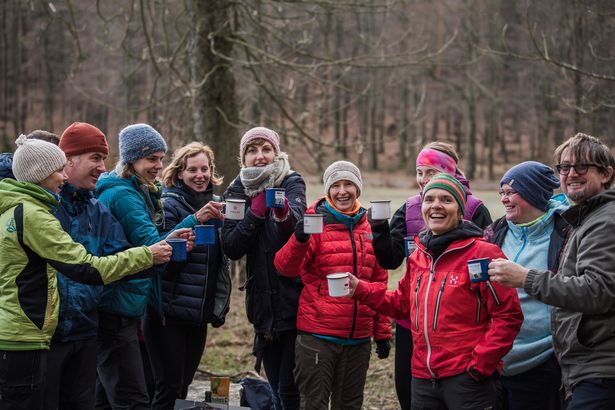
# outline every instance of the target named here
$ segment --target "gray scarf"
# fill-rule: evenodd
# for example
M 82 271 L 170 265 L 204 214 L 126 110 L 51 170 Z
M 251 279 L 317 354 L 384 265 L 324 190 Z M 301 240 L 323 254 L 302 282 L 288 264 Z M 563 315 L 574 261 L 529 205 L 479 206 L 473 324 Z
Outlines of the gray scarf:
M 244 187 L 245 194 L 249 197 L 253 197 L 267 188 L 277 187 L 281 184 L 285 177 L 291 173 L 288 157 L 286 153 L 280 152 L 272 163 L 264 167 L 245 167 L 240 170 L 240 179 Z

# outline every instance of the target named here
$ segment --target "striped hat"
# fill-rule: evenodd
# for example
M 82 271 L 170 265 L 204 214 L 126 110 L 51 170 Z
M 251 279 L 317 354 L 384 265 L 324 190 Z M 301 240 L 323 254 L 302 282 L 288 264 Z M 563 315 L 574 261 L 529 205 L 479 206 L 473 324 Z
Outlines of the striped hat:
M 422 194 L 424 195 L 431 189 L 442 189 L 450 193 L 454 197 L 458 204 L 462 215 L 465 211 L 465 207 L 467 196 L 464 187 L 457 179 L 450 175 L 445 173 L 438 173 L 432 177 L 424 189 Z

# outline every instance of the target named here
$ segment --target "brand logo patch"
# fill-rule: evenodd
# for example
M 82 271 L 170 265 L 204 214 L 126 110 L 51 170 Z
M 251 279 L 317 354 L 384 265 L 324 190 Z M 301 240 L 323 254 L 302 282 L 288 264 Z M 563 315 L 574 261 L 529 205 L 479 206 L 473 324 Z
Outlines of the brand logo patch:
M 6 227 L 6 231 L 10 233 L 12 233 L 16 232 L 16 227 L 14 218 L 10 218 L 7 222 Z

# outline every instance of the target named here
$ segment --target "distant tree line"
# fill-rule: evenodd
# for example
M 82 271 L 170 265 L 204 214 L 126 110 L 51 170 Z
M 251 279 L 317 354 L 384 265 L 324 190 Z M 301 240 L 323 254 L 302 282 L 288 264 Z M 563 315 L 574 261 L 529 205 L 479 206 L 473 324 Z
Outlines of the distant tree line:
M 6 151 L 17 135 L 39 127 L 59 132 L 73 120 L 93 122 L 114 140 L 119 129 L 130 122 L 145 121 L 158 128 L 174 147 L 196 138 L 211 145 L 219 159 L 221 173 L 231 178 L 237 171 L 237 148 L 241 132 L 253 125 L 265 125 L 280 131 L 285 150 L 294 154 L 293 165 L 308 172 L 319 172 L 334 159 L 344 157 L 357 162 L 363 169 L 389 171 L 404 169 L 412 174 L 415 155 L 422 145 L 433 140 L 445 140 L 457 145 L 468 177 L 496 178 L 508 164 L 530 158 L 549 162 L 553 147 L 576 131 L 588 132 L 615 144 L 615 13 L 610 0 L 555 0 L 529 1 L 491 0 L 233 0 L 96 0 L 7 0 L 0 3 L 0 143 Z

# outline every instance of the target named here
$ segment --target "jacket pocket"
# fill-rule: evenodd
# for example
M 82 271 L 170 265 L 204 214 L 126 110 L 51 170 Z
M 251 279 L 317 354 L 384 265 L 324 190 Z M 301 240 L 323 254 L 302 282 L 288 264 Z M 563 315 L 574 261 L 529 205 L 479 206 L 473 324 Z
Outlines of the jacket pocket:
M 439 287 L 438 292 L 436 298 L 432 328 L 434 330 L 438 329 L 437 328 L 437 322 L 439 314 L 442 297 L 447 280 L 448 276 L 448 272 L 447 272 Z
M 417 281 L 414 290 L 414 305 L 415 309 L 414 318 L 415 329 L 419 331 L 419 294 L 420 284 L 423 274 L 420 274 L 417 279 Z
M 577 329 L 577 338 L 580 344 L 589 348 L 594 348 L 606 341 L 611 341 L 615 339 L 615 317 L 612 312 L 599 315 L 591 315 L 583 314 Z

